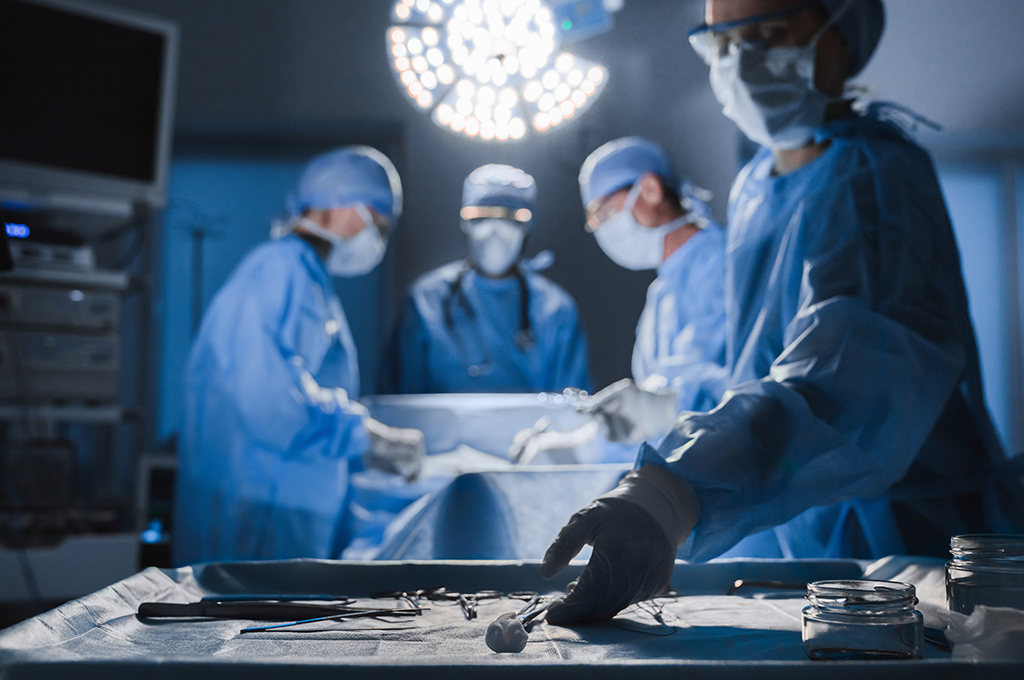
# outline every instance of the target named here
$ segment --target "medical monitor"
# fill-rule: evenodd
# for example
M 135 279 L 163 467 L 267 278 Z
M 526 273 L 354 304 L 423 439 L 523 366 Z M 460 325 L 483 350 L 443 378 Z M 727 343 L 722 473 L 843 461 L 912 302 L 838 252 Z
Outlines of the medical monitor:
M 140 202 L 152 206 L 161 206 L 165 199 L 173 113 L 179 33 L 175 23 L 126 11 L 77 1 L 55 0 L 0 0 L 0 199 L 41 207 L 69 207 L 76 203 L 127 207 Z

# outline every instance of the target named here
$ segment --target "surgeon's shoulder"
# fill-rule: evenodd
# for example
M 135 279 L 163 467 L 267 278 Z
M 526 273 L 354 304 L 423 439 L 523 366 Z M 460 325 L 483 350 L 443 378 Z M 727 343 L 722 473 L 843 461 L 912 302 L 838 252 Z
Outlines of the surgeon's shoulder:
M 853 145 L 856 176 L 851 176 L 844 186 L 871 193 L 871 206 L 881 215 L 898 216 L 923 209 L 937 219 L 945 209 L 935 167 L 930 155 L 913 137 L 906 122 L 892 115 L 886 115 L 887 107 L 883 105 L 871 109 L 859 119 L 856 133 L 849 142 Z M 906 112 L 900 107 L 896 112 Z
M 554 315 L 560 313 L 577 314 L 576 302 L 566 290 L 553 281 L 539 273 L 531 270 L 524 270 L 524 274 L 531 293 L 531 307 L 539 304 L 545 315 Z
M 933 174 L 933 165 L 929 154 L 913 137 L 909 129 L 886 113 L 887 107 L 879 106 L 853 118 L 844 126 L 834 142 L 841 152 L 845 152 L 848 172 L 866 171 L 888 183 L 915 181 L 919 179 L 922 173 L 929 176 Z
M 252 288 L 254 283 L 258 283 L 264 277 L 276 270 L 280 271 L 284 269 L 288 258 L 284 257 L 281 251 L 282 245 L 280 241 L 269 241 L 259 245 L 245 255 L 235 267 L 224 284 L 223 288 L 241 287 Z
M 298 237 L 291 236 L 266 242 L 258 246 L 244 258 L 237 271 L 239 278 L 258 284 L 259 288 L 291 282 L 318 280 L 324 276 L 323 269 L 314 250 Z
M 698 233 L 694 235 L 695 241 L 699 246 L 702 251 L 706 252 L 708 257 L 720 257 L 724 259 L 724 254 L 727 240 L 725 230 L 719 223 L 710 220 Z
M 288 301 L 294 299 L 313 299 L 306 294 L 315 282 L 301 250 L 286 238 L 261 244 L 248 253 L 237 266 L 211 302 L 204 321 L 204 327 L 217 328 L 213 335 L 220 338 L 234 337 L 235 332 L 243 328 L 252 329 L 249 322 L 277 319 L 283 309 L 288 308 Z
M 450 293 L 454 283 L 466 266 L 464 260 L 458 260 L 426 272 L 417 278 L 410 287 L 408 296 L 418 303 L 424 303 L 434 301 Z
M 694 245 L 687 269 L 691 277 L 712 277 L 716 279 L 724 279 L 727 240 L 725 231 L 719 223 L 711 222 L 692 237 Z

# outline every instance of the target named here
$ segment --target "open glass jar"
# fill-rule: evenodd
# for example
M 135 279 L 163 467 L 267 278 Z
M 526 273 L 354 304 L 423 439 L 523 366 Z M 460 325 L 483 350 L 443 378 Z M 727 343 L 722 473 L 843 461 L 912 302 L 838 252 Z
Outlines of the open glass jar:
M 1024 610 L 1024 535 L 972 534 L 952 537 L 950 551 L 953 557 L 946 564 L 946 588 L 948 609 L 970 615 L 977 605 L 1011 607 Z
M 810 604 L 803 610 L 803 641 L 806 654 L 811 660 L 845 660 L 918 659 L 922 657 L 923 635 L 923 617 L 915 608 L 917 601 L 915 587 L 911 584 L 887 581 L 853 580 L 838 580 L 808 583 L 806 598 Z

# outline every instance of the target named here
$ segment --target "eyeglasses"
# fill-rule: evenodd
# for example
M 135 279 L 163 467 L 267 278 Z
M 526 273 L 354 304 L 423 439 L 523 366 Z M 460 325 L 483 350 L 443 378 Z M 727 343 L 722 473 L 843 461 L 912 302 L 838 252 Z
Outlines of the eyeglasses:
M 791 8 L 724 23 L 710 24 L 704 23 L 689 32 L 688 39 L 695 52 L 708 64 L 739 47 L 761 49 L 797 45 L 792 35 L 791 17 L 818 4 L 820 0 L 809 0 Z
M 372 211 L 371 212 L 373 220 L 373 224 L 378 230 L 383 239 L 388 239 L 392 226 L 391 221 L 384 217 Z
M 620 208 L 613 199 L 620 193 L 629 189 L 629 187 L 624 187 L 609 194 L 603 198 L 592 201 L 590 205 L 586 209 L 584 217 L 586 230 L 592 233 L 606 220 L 617 212 Z

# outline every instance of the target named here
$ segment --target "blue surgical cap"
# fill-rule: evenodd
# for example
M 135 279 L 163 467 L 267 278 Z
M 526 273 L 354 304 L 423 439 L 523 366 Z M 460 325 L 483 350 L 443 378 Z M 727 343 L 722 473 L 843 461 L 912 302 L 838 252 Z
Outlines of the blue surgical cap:
M 849 58 L 846 77 L 852 78 L 862 71 L 872 56 L 881 38 L 885 24 L 885 12 L 882 0 L 853 0 L 853 5 L 837 19 L 836 26 L 846 41 L 849 53 Z M 820 0 L 830 16 L 839 11 L 846 0 Z
M 392 221 L 397 221 L 401 214 L 403 197 L 400 179 L 394 165 L 379 151 L 369 146 L 349 146 L 321 154 L 308 163 L 301 176 L 289 205 L 291 212 L 297 215 L 308 209 L 330 209 L 362 204 Z
M 680 184 L 678 178 L 666 153 L 657 144 L 640 137 L 625 137 L 606 143 L 591 154 L 584 163 L 579 174 L 580 191 L 584 207 L 589 206 L 592 201 L 609 195 L 621 189 L 632 186 L 642 176 L 649 173 L 657 175 L 667 187 L 677 190 Z
M 468 175 L 464 181 L 462 202 L 463 206 L 498 206 L 516 209 L 523 208 L 532 209 L 537 197 L 537 188 L 533 177 L 521 170 L 507 165 L 490 164 L 478 168 Z

